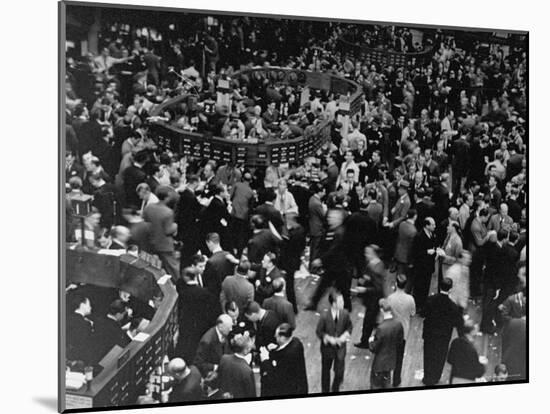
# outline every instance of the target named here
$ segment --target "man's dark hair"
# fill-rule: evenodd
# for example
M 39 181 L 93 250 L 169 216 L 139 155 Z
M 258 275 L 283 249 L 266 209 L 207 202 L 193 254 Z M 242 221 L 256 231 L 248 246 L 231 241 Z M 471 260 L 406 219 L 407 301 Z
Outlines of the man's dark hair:
M 405 289 L 405 288 L 407 284 L 407 276 L 404 274 L 398 274 L 396 277 L 396 284 L 399 289 Z
M 259 304 L 257 302 L 253 301 L 246 306 L 245 311 L 245 315 L 250 315 L 255 314 L 259 312 L 261 308 Z
M 134 161 L 139 164 L 145 164 L 148 160 L 148 156 L 147 152 L 143 151 L 139 151 L 141 152 L 136 153 L 133 158 L 134 158 Z
M 250 262 L 247 260 L 241 260 L 237 266 L 236 270 L 237 274 L 243 275 L 247 275 L 249 270 L 250 270 Z
M 206 239 L 207 242 L 211 242 L 216 244 L 220 244 L 220 237 L 218 233 L 213 232 L 207 234 Z
M 283 323 L 278 326 L 279 335 L 289 338 L 292 336 L 294 329 L 290 324 L 286 323 Z
M 160 187 L 158 187 L 156 191 L 156 196 L 158 197 L 159 201 L 163 201 L 168 199 L 170 197 L 171 193 L 170 189 L 166 187 L 162 186 Z
M 416 209 L 409 209 L 407 213 L 407 219 L 410 219 L 416 216 L 417 214 L 417 213 Z
M 251 225 L 253 228 L 254 229 L 262 229 L 266 227 L 266 222 L 262 215 L 256 214 L 254 215 L 253 215 L 250 221 L 251 221 Z
M 334 289 L 332 289 L 329 294 L 328 296 L 328 300 L 330 304 L 331 305 L 336 302 L 338 296 L 342 296 L 342 295 L 338 290 Z
M 193 281 L 194 280 L 196 279 L 197 274 L 196 270 L 190 267 L 187 267 L 182 270 L 182 276 L 189 278 L 189 280 Z
M 196 266 L 197 265 L 200 263 L 203 263 L 207 261 L 207 257 L 201 254 L 194 254 L 191 259 L 191 263 Z
M 508 231 L 501 229 L 497 231 L 497 240 L 500 241 L 505 240 L 508 236 Z
M 120 299 L 116 299 L 109 305 L 109 309 L 108 313 L 113 316 L 118 314 L 123 313 L 126 311 L 126 304 Z
M 264 200 L 267 202 L 272 202 L 276 199 L 276 195 L 275 191 L 271 188 L 267 189 L 264 195 Z
M 192 175 L 188 177 L 187 178 L 187 183 L 190 184 L 194 184 L 199 182 L 200 180 L 198 176 L 196 175 Z
M 70 295 L 69 296 L 69 300 L 67 301 L 68 307 L 67 305 L 68 310 L 72 312 L 78 309 L 82 303 L 84 303 L 90 299 L 84 295 L 80 293 L 74 293 Z
M 316 182 L 312 183 L 312 184 L 310 188 L 312 194 L 316 194 L 321 192 L 325 189 L 324 188 L 320 183 Z
M 482 208 L 479 213 L 479 216 L 482 217 L 482 216 L 485 217 L 489 215 L 489 210 L 486 208 Z
M 440 290 L 444 292 L 449 292 L 451 289 L 453 285 L 453 280 L 447 277 L 444 277 L 441 282 L 440 285 Z

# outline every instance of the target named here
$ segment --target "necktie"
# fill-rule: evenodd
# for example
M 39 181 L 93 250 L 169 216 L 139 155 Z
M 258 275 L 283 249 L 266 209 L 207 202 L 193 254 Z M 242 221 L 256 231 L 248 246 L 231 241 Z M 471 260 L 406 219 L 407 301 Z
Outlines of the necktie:
M 337 312 L 334 318 L 334 322 L 336 326 L 338 322 L 338 314 Z

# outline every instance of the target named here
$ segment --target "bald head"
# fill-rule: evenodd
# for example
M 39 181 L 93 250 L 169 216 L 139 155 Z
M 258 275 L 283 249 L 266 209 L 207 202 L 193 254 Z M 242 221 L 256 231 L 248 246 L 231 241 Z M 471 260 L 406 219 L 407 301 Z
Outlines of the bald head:
M 508 213 L 508 207 L 506 203 L 502 203 L 501 205 L 500 203 L 500 213 L 503 215 L 507 215 Z
M 233 327 L 233 321 L 231 317 L 227 314 L 223 314 L 218 317 L 216 322 L 216 326 L 218 330 L 222 335 L 227 336 L 231 331 Z
M 189 369 L 185 361 L 181 358 L 173 358 L 169 363 L 167 368 L 169 373 L 174 377 L 177 379 L 181 379 L 186 377 L 189 373 Z
M 449 218 L 452 220 L 458 220 L 459 214 L 458 208 L 452 207 L 448 210 L 449 212 Z

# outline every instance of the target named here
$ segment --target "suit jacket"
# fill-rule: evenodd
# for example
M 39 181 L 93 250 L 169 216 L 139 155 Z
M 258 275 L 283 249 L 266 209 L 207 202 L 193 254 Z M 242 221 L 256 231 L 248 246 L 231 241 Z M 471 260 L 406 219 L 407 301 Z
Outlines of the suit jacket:
M 332 165 L 327 167 L 327 178 L 326 187 L 327 193 L 330 193 L 336 190 L 336 186 L 338 178 L 340 172 L 338 167 L 336 164 L 332 164 Z
M 205 270 L 202 276 L 203 282 L 203 286 L 209 290 L 217 299 L 220 295 L 222 282 L 228 276 L 233 274 L 234 270 L 234 264 L 227 259 L 228 252 L 222 250 L 215 253 L 209 258 L 206 264 Z
M 397 354 L 398 347 L 403 343 L 404 337 L 403 325 L 397 320 L 393 318 L 383 320 L 375 330 L 373 340 L 369 344 L 369 349 L 375 354 L 372 367 L 373 372 L 381 372 L 394 370 L 396 366 Z
M 473 381 L 483 375 L 485 371 L 485 366 L 479 362 L 479 355 L 473 344 L 468 339 L 461 337 L 457 337 L 452 342 L 449 351 L 447 361 L 452 365 L 451 378 L 458 377 L 472 380 Z
M 199 216 L 202 208 L 195 195 L 191 190 L 186 189 L 180 193 L 180 196 L 176 211 L 177 222 L 178 226 L 181 230 L 178 234 L 178 238 L 183 241 L 197 237 Z
M 204 236 L 210 233 L 214 232 L 218 233 L 221 239 L 221 245 L 224 246 L 227 241 L 227 225 L 222 224 L 224 219 L 226 223 L 229 223 L 229 214 L 227 210 L 227 206 L 224 201 L 221 200 L 217 197 L 213 197 L 209 205 L 203 212 L 200 222 L 202 231 Z
M 270 221 L 278 232 L 281 233 L 283 228 L 284 223 L 283 218 L 280 211 L 275 208 L 274 205 L 264 203 L 256 208 L 255 213 L 261 215 L 268 221 Z
M 281 296 L 274 295 L 264 300 L 262 306 L 264 309 L 273 311 L 277 316 L 281 324 L 282 323 L 286 323 L 290 324 L 294 329 L 296 327 L 294 310 L 292 305 L 286 298 Z
M 513 223 L 512 218 L 508 215 L 504 216 L 504 217 L 499 214 L 494 214 L 490 219 L 487 226 L 487 230 L 494 230 L 498 232 L 500 230 L 511 231 Z
M 338 323 L 336 325 L 335 323 L 330 309 L 323 311 L 318 322 L 316 330 L 316 334 L 321 341 L 320 342 L 321 355 L 344 357 L 346 353 L 346 344 L 339 346 L 335 346 L 323 343 L 323 338 L 325 334 L 330 336 L 339 337 L 347 330 L 351 335 L 353 327 L 348 311 L 344 309 L 339 311 Z
M 84 361 L 85 365 L 90 365 L 96 362 L 96 358 L 93 345 L 94 334 L 93 325 L 91 321 L 85 319 L 79 314 L 75 312 L 67 314 L 66 339 L 66 356 L 68 360 L 75 361 L 79 360 Z
M 245 360 L 233 354 L 229 355 L 223 355 L 220 361 L 218 372 L 219 383 L 220 387 L 223 392 L 229 392 L 233 398 L 256 398 L 256 390 L 254 374 L 252 370 Z
M 281 323 L 276 313 L 267 309 L 262 319 L 256 322 L 256 341 L 255 341 L 257 349 L 261 348 L 262 346 L 266 346 L 271 343 L 275 343 L 275 332 L 277 328 Z
M 415 236 L 413 243 L 413 248 L 412 255 L 415 272 L 420 273 L 432 274 L 434 271 L 435 254 L 429 255 L 427 251 L 436 248 L 436 239 L 434 233 L 429 238 L 424 229 Z
M 214 364 L 219 366 L 222 356 L 225 354 L 229 354 L 230 350 L 227 341 L 223 342 L 220 342 L 215 326 L 207 330 L 200 340 L 193 363 L 198 368 L 204 378 L 209 372 L 214 370 Z
M 117 345 L 123 348 L 131 342 L 130 339 L 122 329 L 118 322 L 105 316 L 97 319 L 94 325 L 94 335 L 95 339 L 93 346 L 96 350 L 98 359 L 102 358 L 116 345 Z M 91 344 L 87 346 L 92 346 L 92 344 Z
M 309 219 L 309 232 L 312 237 L 321 237 L 324 233 L 325 213 L 320 199 L 316 196 L 311 196 L 308 203 Z
M 220 313 L 220 308 L 215 296 L 206 289 L 197 285 L 189 285 L 181 280 L 177 284 L 179 310 L 178 315 L 180 336 L 179 339 L 180 342 L 179 347 L 184 354 L 187 360 L 191 361 L 195 355 L 197 347 L 202 336 L 210 327 L 214 325 L 217 317 Z
M 417 234 L 417 230 L 414 224 L 410 223 L 409 221 L 405 220 L 399 224 L 398 232 L 398 236 L 394 256 L 396 261 L 407 264 L 412 263 L 412 250 L 414 239 Z
M 225 304 L 229 302 L 234 301 L 239 308 L 240 314 L 242 314 L 247 305 L 254 300 L 254 287 L 245 277 L 237 275 L 233 275 L 225 278 L 222 284 L 220 296 L 220 301 L 223 309 L 225 309 Z
M 169 397 L 169 402 L 177 402 L 198 401 L 202 400 L 201 375 L 197 367 L 190 365 L 190 374 L 185 378 L 179 382 L 175 381 L 172 386 L 172 391 Z
M 269 229 L 263 229 L 258 232 L 254 233 L 247 245 L 248 258 L 252 264 L 259 265 L 266 253 L 271 252 L 278 254 L 280 248 L 281 240 L 276 237 Z
M 296 226 L 289 229 L 287 238 L 284 239 L 282 245 L 281 259 L 280 261 L 282 268 L 286 271 L 288 280 L 287 283 L 293 283 L 293 278 L 295 271 L 299 270 L 301 263 L 301 257 L 306 245 L 306 236 L 304 228 L 300 224 L 296 224 Z
M 283 277 L 283 275 L 280 270 L 275 266 L 268 275 L 266 269 L 261 269 L 257 276 L 256 283 L 259 281 L 259 285 L 256 285 L 255 299 L 258 303 L 262 303 L 266 299 L 272 296 L 274 292 L 272 283 L 276 278 Z
M 262 396 L 275 396 L 304 395 L 308 393 L 308 386 L 303 344 L 298 338 L 293 337 L 287 345 L 281 349 L 278 348 L 270 352 L 269 359 L 262 362 Z
M 456 304 L 450 299 L 448 295 L 442 293 L 438 293 L 427 298 L 425 309 L 423 311 L 424 316 L 423 331 L 423 338 L 428 339 L 436 337 L 447 338 L 450 340 L 453 328 L 460 328 L 463 324 L 462 313 Z
M 151 223 L 151 245 L 155 252 L 174 252 L 174 243 L 173 236 L 177 230 L 177 226 L 174 222 L 174 215 L 172 210 L 160 201 L 159 203 L 149 204 L 144 210 L 143 215 L 144 221 Z
M 402 221 L 406 219 L 407 213 L 411 206 L 411 202 L 407 193 L 403 198 L 398 199 L 392 211 L 392 221 L 394 228 Z
M 139 209 L 141 202 L 137 194 L 136 189 L 139 184 L 146 181 L 147 176 L 145 172 L 140 168 L 134 165 L 131 165 L 125 169 L 122 173 L 122 177 L 124 189 L 125 197 L 125 207 L 129 207 Z

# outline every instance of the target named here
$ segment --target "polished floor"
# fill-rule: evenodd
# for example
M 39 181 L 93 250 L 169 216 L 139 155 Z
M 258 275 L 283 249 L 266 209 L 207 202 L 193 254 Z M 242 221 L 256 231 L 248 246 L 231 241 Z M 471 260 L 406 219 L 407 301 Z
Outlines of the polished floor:
M 320 313 L 301 310 L 315 289 L 317 282 L 314 277 L 307 275 L 300 277 L 297 273 L 296 288 L 299 311 L 297 318 L 297 328 L 295 334 L 304 344 L 310 394 L 321 392 L 321 361 L 319 340 L 314 333 Z M 352 315 L 353 328 L 352 339 L 347 349 L 345 377 L 340 391 L 370 390 L 370 370 L 372 358 L 371 351 L 355 348 L 352 344 L 360 340 L 364 307 L 359 298 L 353 298 Z M 422 328 L 422 318 L 416 315 L 413 319 L 407 340 L 402 373 L 402 383 L 399 388 L 422 386 L 423 351 Z M 480 356 L 485 356 L 488 360 L 486 374 L 488 378 L 494 371 L 494 366 L 500 362 L 500 337 L 496 335 L 489 335 L 483 334 L 476 337 L 476 346 Z M 480 318 L 479 306 L 471 302 L 467 312 L 474 321 L 479 322 Z M 447 363 L 439 384 L 449 384 L 450 367 Z M 324 297 L 319 306 L 319 310 L 329 307 L 328 302 Z M 430 291 L 435 291 L 435 274 Z

